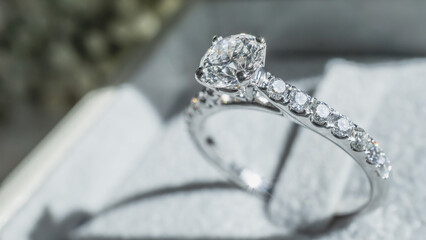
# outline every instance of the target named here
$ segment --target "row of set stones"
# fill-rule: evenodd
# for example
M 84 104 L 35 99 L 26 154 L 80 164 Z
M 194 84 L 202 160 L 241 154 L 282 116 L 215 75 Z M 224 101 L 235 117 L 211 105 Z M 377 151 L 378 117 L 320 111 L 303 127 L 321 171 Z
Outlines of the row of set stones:
M 336 111 L 324 103 L 291 85 L 286 83 L 281 79 L 274 76 L 268 72 L 261 71 L 256 79 L 255 84 L 262 90 L 273 100 L 284 105 L 288 105 L 289 109 L 296 114 L 308 117 L 315 126 L 329 128 L 334 136 L 340 139 L 348 139 L 352 150 L 358 152 L 364 152 L 366 157 L 366 162 L 375 166 L 377 175 L 383 179 L 388 179 L 392 167 L 389 160 L 386 155 L 373 138 L 363 129 L 359 127 L 345 116 Z
M 191 99 L 190 105 L 187 110 L 185 116 L 187 120 L 189 120 L 194 117 L 195 114 L 199 114 L 203 112 L 203 111 L 219 104 L 226 104 L 230 102 L 231 100 L 230 96 L 226 95 L 222 95 L 222 97 L 220 97 L 211 90 L 210 89 L 206 89 L 204 90 L 199 92 L 196 96 Z

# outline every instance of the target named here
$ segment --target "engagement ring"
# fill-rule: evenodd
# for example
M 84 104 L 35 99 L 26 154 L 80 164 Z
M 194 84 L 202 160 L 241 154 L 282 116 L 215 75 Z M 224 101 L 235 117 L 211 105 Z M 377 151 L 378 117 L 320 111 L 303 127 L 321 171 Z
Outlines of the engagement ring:
M 387 191 L 389 175 L 392 167 L 386 155 L 374 139 L 362 128 L 348 118 L 320 100 L 289 84 L 264 69 L 265 64 L 266 44 L 264 39 L 246 34 L 238 34 L 227 37 L 214 37 L 211 46 L 201 60 L 200 65 L 195 74 L 196 80 L 205 87 L 191 102 L 186 114 L 190 134 L 206 157 L 227 173 L 231 180 L 248 190 L 263 195 L 271 194 L 271 181 L 265 178 L 254 171 L 238 165 L 230 159 L 224 159 L 225 154 L 219 151 L 220 141 L 215 140 L 213 135 L 209 134 L 204 127 L 205 120 L 211 115 L 226 109 L 254 109 L 282 116 L 315 132 L 334 143 L 354 159 L 367 175 L 370 185 L 370 199 L 362 208 L 346 216 L 350 217 L 371 211 L 381 204 Z

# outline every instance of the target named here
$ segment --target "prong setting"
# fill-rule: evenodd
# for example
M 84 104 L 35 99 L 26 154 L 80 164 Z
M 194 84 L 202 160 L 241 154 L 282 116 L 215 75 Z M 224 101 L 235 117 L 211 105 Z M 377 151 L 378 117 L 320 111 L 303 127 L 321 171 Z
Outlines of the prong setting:
M 254 36 L 245 33 L 225 37 L 215 36 L 212 41 L 213 43 L 201 60 L 200 65 L 203 69 L 203 75 L 197 75 L 197 79 L 204 85 L 218 89 L 222 89 L 235 90 L 240 88 L 242 83 L 246 84 L 247 80 L 252 78 L 252 77 L 258 69 L 264 66 L 266 50 L 265 43 L 259 43 Z
M 263 44 L 267 43 L 266 42 L 265 38 L 260 36 L 257 36 L 256 39 L 257 42 Z
M 203 69 L 204 68 L 200 67 L 195 71 L 195 78 L 199 81 L 200 81 L 203 74 Z
M 246 82 L 244 81 L 248 80 L 248 74 L 246 72 L 242 71 L 238 72 L 236 76 L 237 76 L 238 81 L 241 83 Z
M 218 35 L 214 35 L 212 38 L 212 44 L 214 44 L 219 41 L 223 39 L 223 37 Z

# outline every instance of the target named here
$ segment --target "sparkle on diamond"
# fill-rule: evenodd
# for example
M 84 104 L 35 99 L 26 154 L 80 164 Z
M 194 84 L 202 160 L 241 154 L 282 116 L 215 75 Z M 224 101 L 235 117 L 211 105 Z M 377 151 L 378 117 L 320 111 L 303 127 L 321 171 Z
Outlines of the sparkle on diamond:
M 332 111 L 328 105 L 316 99 L 314 99 L 314 101 L 312 105 L 311 106 L 311 110 L 313 114 L 310 120 L 319 125 L 323 125 L 327 124 L 331 117 L 331 113 Z
M 284 93 L 284 92 L 286 89 L 286 85 L 283 80 L 279 79 L 277 80 L 275 80 L 272 84 L 272 89 L 277 93 Z
M 344 118 L 340 118 L 337 122 L 337 125 L 340 131 L 346 132 L 347 131 L 350 129 L 351 125 L 348 119 Z
M 202 59 L 200 65 L 202 68 L 202 75 L 200 80 L 213 87 L 229 89 L 239 89 L 239 82 L 237 78 L 237 72 L 243 72 L 250 76 L 259 68 L 264 66 L 265 54 L 266 47 L 265 43 L 258 42 L 254 36 L 246 34 L 236 34 L 219 40 L 212 45 Z
M 386 162 L 386 157 L 383 153 L 382 149 L 378 146 L 376 142 L 373 140 L 369 145 L 366 151 L 367 153 L 367 162 L 369 162 L 371 164 L 376 164 L 380 165 Z
M 286 85 L 284 81 L 278 78 L 277 78 L 273 80 L 268 88 L 268 96 L 275 100 L 279 100 L 283 98 L 283 95 L 286 90 Z
M 353 150 L 358 151 L 364 151 L 369 143 L 369 137 L 367 133 L 363 129 L 358 127 L 358 128 L 353 129 L 352 133 L 351 134 L 351 146 Z
M 303 105 L 307 102 L 308 98 L 306 94 L 302 92 L 297 92 L 295 95 L 295 102 L 299 105 Z
M 348 120 L 345 116 L 337 116 L 335 119 L 334 127 L 332 130 L 333 135 L 334 135 L 339 138 L 344 138 L 348 137 L 351 130 L 354 126 L 352 122 Z
M 289 104 L 290 109 L 296 112 L 297 113 L 306 113 L 306 112 L 309 108 L 309 106 L 310 96 L 303 92 L 297 89 L 293 89 L 291 93 L 291 97 L 290 106 Z
M 392 167 L 389 160 L 387 160 L 381 165 L 377 166 L 377 167 L 376 171 L 379 176 L 383 179 L 385 179 L 389 178 L 390 173 L 392 169 Z
M 330 110 L 327 105 L 326 105 L 322 103 L 318 105 L 316 109 L 316 113 L 319 117 L 324 118 L 328 117 L 330 113 Z

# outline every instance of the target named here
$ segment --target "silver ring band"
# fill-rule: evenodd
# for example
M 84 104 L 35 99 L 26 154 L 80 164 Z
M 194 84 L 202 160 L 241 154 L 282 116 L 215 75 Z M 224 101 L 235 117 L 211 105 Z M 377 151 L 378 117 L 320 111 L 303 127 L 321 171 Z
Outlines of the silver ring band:
M 379 206 L 387 192 L 391 167 L 389 159 L 373 138 L 366 132 L 346 117 L 319 100 L 265 71 L 264 66 L 266 47 L 265 41 L 261 38 L 245 34 L 239 34 L 224 38 L 218 37 L 213 38 L 213 44 L 201 61 L 200 66 L 196 73 L 196 80 L 207 88 L 200 92 L 197 97 L 193 98 L 186 114 L 190 134 L 199 147 L 209 160 L 227 173 L 230 179 L 244 188 L 261 195 L 267 195 L 271 193 L 271 181 L 244 167 L 237 165 L 224 157 L 224 154 L 218 148 L 219 143 L 209 134 L 204 130 L 204 123 L 209 116 L 228 109 L 253 109 L 282 116 L 315 132 L 334 143 L 348 154 L 361 166 L 368 178 L 371 191 L 369 201 L 360 209 L 355 212 L 339 217 L 344 218 L 351 218 L 369 212 Z

